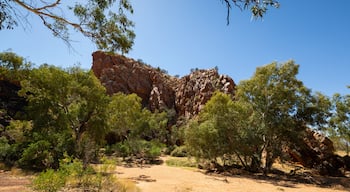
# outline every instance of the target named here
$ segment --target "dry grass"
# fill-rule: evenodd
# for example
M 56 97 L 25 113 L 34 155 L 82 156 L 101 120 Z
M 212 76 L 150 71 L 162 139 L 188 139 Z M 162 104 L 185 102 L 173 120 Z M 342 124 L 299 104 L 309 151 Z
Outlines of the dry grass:
M 167 166 L 180 167 L 191 167 L 189 168 L 197 167 L 197 164 L 195 160 L 193 159 L 188 158 L 174 157 L 170 157 L 166 159 L 165 162 Z

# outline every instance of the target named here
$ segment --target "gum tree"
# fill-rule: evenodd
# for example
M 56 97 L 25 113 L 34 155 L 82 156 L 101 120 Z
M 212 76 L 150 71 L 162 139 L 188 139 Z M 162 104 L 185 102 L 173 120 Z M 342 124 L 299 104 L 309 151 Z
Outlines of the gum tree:
M 80 33 L 94 42 L 99 49 L 114 52 L 119 51 L 123 53 L 128 53 L 132 46 L 135 35 L 133 31 L 134 23 L 127 18 L 128 14 L 133 14 L 133 9 L 129 1 L 130 0 L 101 0 L 73 1 L 63 2 L 60 0 L 46 0 L 42 1 L 22 0 L 0 0 L 0 30 L 7 29 L 12 29 L 20 24 L 25 27 L 29 22 L 27 19 L 27 14 L 32 14 L 38 17 L 46 28 L 52 32 L 53 36 L 57 37 L 61 39 L 70 46 L 70 34 L 72 30 Z

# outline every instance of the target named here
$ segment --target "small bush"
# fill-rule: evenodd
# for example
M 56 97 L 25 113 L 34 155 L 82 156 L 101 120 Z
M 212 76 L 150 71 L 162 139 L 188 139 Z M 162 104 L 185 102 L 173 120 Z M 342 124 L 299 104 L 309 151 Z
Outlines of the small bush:
M 1 137 L 0 138 L 0 161 L 2 161 L 3 162 L 6 158 L 7 154 L 11 147 L 9 143 L 8 145 L 8 140 L 3 136 Z
M 37 191 L 50 192 L 55 192 L 59 190 L 65 186 L 66 182 L 67 176 L 61 172 L 54 171 L 53 169 L 49 169 L 45 171 L 40 173 L 33 181 L 32 186 L 33 184 L 33 189 Z
M 37 170 L 43 170 L 48 167 L 52 167 L 54 163 L 55 160 L 52 153 L 51 152 L 51 145 L 48 141 L 44 140 L 41 140 L 34 143 L 29 144 L 29 146 L 24 150 L 21 158 L 19 161 L 19 165 L 24 168 L 27 168 Z
M 135 192 L 139 191 L 135 184 L 121 181 L 117 179 L 115 175 L 111 172 L 115 170 L 115 165 L 114 161 L 106 159 L 102 159 L 103 164 L 95 167 L 94 168 L 90 166 L 85 169 L 81 160 L 73 159 L 67 157 L 60 161 L 60 168 L 56 171 L 52 169 L 49 169 L 41 173 L 33 180 L 32 187 L 35 191 L 44 191 L 53 192 L 62 190 L 67 191 L 92 191 L 129 192 Z
M 187 155 L 187 151 L 186 146 L 178 146 L 180 147 L 176 147 L 170 154 L 171 156 L 176 157 L 186 157 Z
M 114 151 L 119 156 L 124 158 L 130 156 L 132 153 L 132 149 L 130 147 L 129 143 L 125 142 L 122 142 L 112 145 L 112 151 Z
M 164 145 L 158 142 L 153 141 L 139 140 L 129 140 L 127 141 L 121 142 L 116 144 L 112 146 L 111 147 L 110 151 L 114 151 L 118 156 L 123 157 L 129 157 L 133 156 L 139 158 L 143 158 L 151 160 L 153 160 L 159 156 L 161 155 L 162 150 L 164 147 Z
M 163 148 L 164 148 L 164 145 L 160 143 L 156 142 L 149 142 L 149 147 L 147 153 L 146 152 L 146 157 L 153 160 L 154 159 L 160 156 Z

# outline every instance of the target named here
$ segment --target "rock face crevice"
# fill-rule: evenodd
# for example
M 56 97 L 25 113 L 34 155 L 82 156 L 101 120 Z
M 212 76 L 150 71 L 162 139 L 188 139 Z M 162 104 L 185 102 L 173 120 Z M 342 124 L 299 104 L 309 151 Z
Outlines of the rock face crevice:
M 111 55 L 98 51 L 93 54 L 93 62 L 92 69 L 94 73 L 106 88 L 108 94 L 113 94 L 119 92 L 127 94 L 134 93 L 138 95 L 142 100 L 143 106 L 148 108 L 152 111 L 170 109 L 176 110 L 177 116 L 183 116 L 187 118 L 191 118 L 199 112 L 215 91 L 221 91 L 234 96 L 235 84 L 232 78 L 226 75 L 219 75 L 217 69 L 201 70 L 194 70 L 188 75 L 181 78 L 177 78 L 164 73 L 162 70 L 157 69 L 138 61 L 119 55 Z

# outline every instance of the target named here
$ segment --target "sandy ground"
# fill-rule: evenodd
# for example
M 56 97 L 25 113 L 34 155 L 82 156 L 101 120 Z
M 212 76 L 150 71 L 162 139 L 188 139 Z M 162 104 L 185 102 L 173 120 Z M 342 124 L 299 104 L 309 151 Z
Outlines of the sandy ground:
M 28 191 L 27 185 L 28 186 L 30 184 L 30 180 L 28 176 L 22 176 L 14 175 L 14 174 L 10 172 L 6 172 L 0 171 L 0 192 L 11 192 Z
M 139 188 L 141 188 L 142 192 L 210 192 L 227 192 L 231 191 L 238 192 L 279 192 L 283 191 L 288 192 L 311 192 L 344 191 L 350 191 L 350 189 L 347 190 L 341 187 L 322 188 L 314 185 L 295 183 L 288 181 L 278 181 L 271 179 L 254 179 L 243 176 L 236 176 L 228 177 L 207 175 L 200 171 L 201 170 L 175 167 L 171 167 L 164 165 L 156 165 L 143 168 L 135 167 L 137 168 L 117 167 L 119 178 L 126 178 L 134 180 Z
M 315 185 L 296 183 L 291 181 L 261 178 L 254 178 L 247 176 L 239 176 L 241 175 L 227 177 L 218 175 L 210 175 L 204 174 L 202 170 L 186 168 L 171 167 L 164 164 L 160 165 L 147 166 L 142 168 L 138 167 L 128 168 L 129 167 L 118 166 L 116 173 L 119 179 L 130 179 L 136 182 L 136 185 L 140 188 L 142 192 L 232 192 L 282 192 L 325 192 L 330 191 L 335 192 L 346 191 L 350 191 L 350 187 L 346 188 L 340 185 L 338 187 L 336 184 L 331 187 L 324 188 Z M 10 172 L 0 172 L 0 192 L 31 191 L 27 186 L 30 184 L 30 176 L 26 176 L 14 175 Z M 350 183 L 350 178 L 343 178 L 342 183 Z

